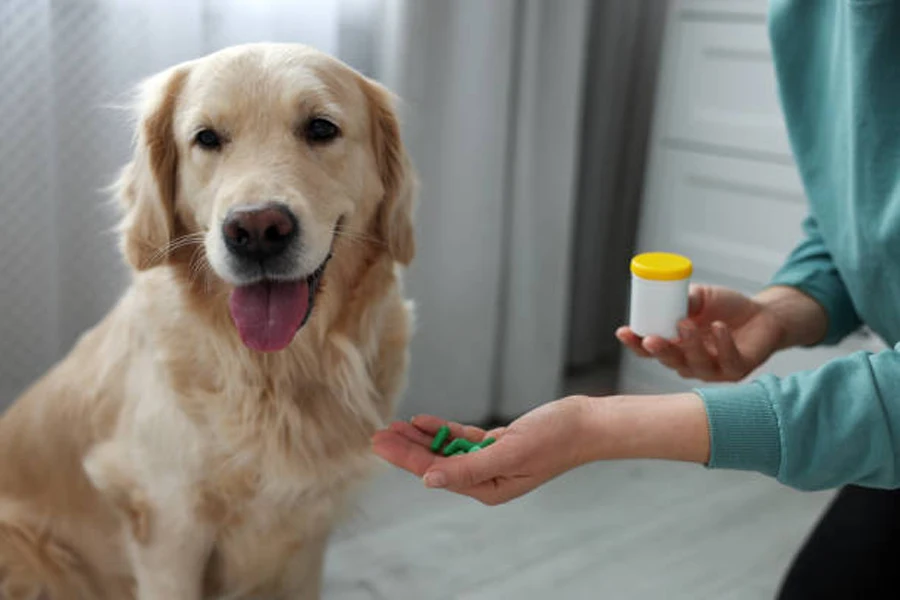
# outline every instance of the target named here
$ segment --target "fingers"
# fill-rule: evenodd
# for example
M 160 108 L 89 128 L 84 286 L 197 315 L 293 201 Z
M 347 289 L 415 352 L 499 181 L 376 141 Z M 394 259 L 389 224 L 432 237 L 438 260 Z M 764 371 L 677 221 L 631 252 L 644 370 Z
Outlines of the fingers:
M 656 359 L 661 363 L 671 369 L 678 371 L 687 367 L 683 350 L 675 344 L 663 338 L 656 336 L 649 336 L 643 340 L 643 347 L 648 353 L 652 357 Z
M 377 432 L 372 439 L 373 452 L 388 462 L 423 478 L 425 485 L 432 488 L 447 488 L 474 496 L 479 495 L 488 488 L 481 485 L 498 476 L 509 462 L 506 449 L 497 450 L 498 443 L 476 452 L 450 457 L 445 457 L 432 453 L 429 447 L 406 436 L 415 434 L 408 429 L 416 429 L 412 425 L 401 423 L 409 428 L 399 427 Z
M 450 429 L 451 438 L 464 438 L 473 442 L 480 442 L 486 437 L 486 431 L 478 427 L 447 421 L 431 415 L 419 415 L 411 419 L 412 426 L 431 436 L 437 433 L 441 426 L 447 425 Z
M 431 435 L 435 434 L 441 426 L 449 423 L 446 420 L 432 415 L 417 415 L 410 419 L 410 423 L 414 425 L 419 429 Z
M 651 356 L 649 352 L 644 349 L 642 345 L 642 339 L 638 336 L 628 327 L 620 327 L 615 333 L 617 339 L 639 357 L 648 358 Z
M 397 421 L 390 424 L 388 429 L 405 437 L 414 443 L 424 446 L 430 446 L 433 439 L 433 435 L 428 434 L 421 429 L 405 421 Z
M 395 422 L 387 429 L 375 433 L 372 438 L 373 452 L 388 462 L 422 478 L 424 484 L 431 488 L 441 488 L 474 498 L 487 505 L 498 505 L 525 494 L 537 485 L 533 478 L 508 475 L 514 472 L 515 454 L 501 443 L 506 428 L 500 427 L 487 432 L 476 427 L 466 426 L 456 423 L 447 423 L 455 437 L 466 437 L 472 441 L 479 441 L 487 437 L 495 437 L 499 442 L 473 453 L 456 456 L 445 457 L 432 453 L 429 448 L 432 437 L 427 431 L 436 429 L 446 422 L 431 415 L 414 418 L 415 424 L 405 422 Z
M 394 431 L 379 431 L 372 437 L 372 448 L 374 453 L 391 464 L 408 471 L 420 477 L 424 475 L 428 468 L 438 459 L 437 455 L 433 454 L 427 446 L 416 443 L 401 434 Z
M 723 379 L 732 381 L 742 378 L 745 374 L 747 364 L 737 348 L 731 333 L 725 324 L 718 322 L 714 322 L 711 327 L 718 355 L 720 372 Z
M 708 380 L 717 376 L 720 367 L 709 353 L 699 329 L 688 320 L 679 325 L 679 330 L 685 365 L 690 373 L 697 378 Z
M 744 375 L 745 361 L 738 351 L 730 331 L 722 322 L 703 325 L 704 330 L 708 330 L 708 335 L 703 333 L 696 319 L 706 308 L 711 291 L 707 286 L 695 285 L 690 289 L 689 318 L 679 323 L 679 340 L 674 342 L 657 336 L 639 337 L 628 327 L 621 327 L 616 332 L 616 337 L 628 348 L 637 355 L 643 358 L 653 358 L 685 378 L 695 378 L 707 381 L 736 380 Z
M 476 452 L 469 453 L 436 461 L 426 471 L 423 477 L 423 481 L 427 487 L 436 488 L 446 488 L 470 495 L 477 490 L 470 489 L 488 482 L 509 469 L 512 457 L 500 440 L 495 444 Z
M 489 436 L 487 432 L 480 428 L 447 421 L 429 415 L 413 418 L 414 423 L 402 421 L 393 422 L 387 429 L 375 433 L 372 438 L 372 451 L 385 460 L 418 476 L 423 476 L 425 472 L 436 460 L 445 458 L 432 452 L 430 447 L 434 437 L 432 432 L 436 432 L 444 423 L 451 428 L 451 438 L 464 438 L 473 442 L 480 442 Z M 505 428 L 500 428 L 490 431 L 490 437 L 498 437 Z

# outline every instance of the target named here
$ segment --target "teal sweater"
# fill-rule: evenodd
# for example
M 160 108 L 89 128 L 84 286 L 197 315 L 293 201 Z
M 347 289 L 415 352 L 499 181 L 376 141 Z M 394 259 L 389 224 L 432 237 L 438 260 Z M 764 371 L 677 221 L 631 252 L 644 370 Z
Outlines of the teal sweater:
M 900 0 L 770 0 L 769 28 L 780 94 L 790 140 L 810 205 L 803 238 L 772 282 L 797 288 L 817 299 L 826 309 L 830 323 L 825 344 L 837 343 L 865 323 L 895 349 L 875 354 L 862 352 L 832 361 L 817 370 L 780 378 L 764 376 L 750 384 L 698 390 L 705 402 L 711 431 L 711 467 L 761 471 L 796 489 L 819 489 L 851 484 L 883 488 L 900 488 L 900 202 Z

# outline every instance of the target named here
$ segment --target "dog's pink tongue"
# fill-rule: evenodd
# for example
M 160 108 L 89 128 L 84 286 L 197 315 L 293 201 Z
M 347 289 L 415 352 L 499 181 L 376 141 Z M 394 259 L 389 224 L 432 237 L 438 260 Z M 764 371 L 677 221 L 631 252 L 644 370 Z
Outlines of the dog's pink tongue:
M 229 304 L 232 318 L 245 345 L 252 349 L 263 352 L 272 352 L 281 350 L 287 347 L 306 318 L 309 307 L 309 289 L 307 280 L 289 283 L 265 282 L 236 288 L 231 295 Z

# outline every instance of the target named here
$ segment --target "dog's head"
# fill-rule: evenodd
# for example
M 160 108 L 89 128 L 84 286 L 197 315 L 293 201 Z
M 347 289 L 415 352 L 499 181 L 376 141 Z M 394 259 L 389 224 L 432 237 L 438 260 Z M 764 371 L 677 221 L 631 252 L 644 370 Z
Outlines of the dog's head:
M 140 89 L 135 155 L 120 177 L 119 192 L 126 210 L 122 226 L 124 255 L 135 270 L 147 270 L 179 259 L 199 262 L 230 289 L 230 313 L 246 345 L 258 351 L 277 351 L 287 346 L 311 314 L 319 285 L 335 247 L 336 238 L 343 229 L 404 265 L 410 262 L 415 251 L 411 217 L 414 180 L 390 96 L 385 89 L 335 59 L 302 45 L 256 44 L 231 48 L 175 67 L 145 81 Z

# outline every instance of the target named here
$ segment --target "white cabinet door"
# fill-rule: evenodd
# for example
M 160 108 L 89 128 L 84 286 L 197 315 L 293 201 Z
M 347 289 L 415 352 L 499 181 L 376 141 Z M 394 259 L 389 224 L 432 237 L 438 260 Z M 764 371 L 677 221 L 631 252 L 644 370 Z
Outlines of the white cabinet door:
M 807 208 L 801 182 L 794 166 L 763 163 L 739 158 L 681 151 L 659 146 L 648 180 L 638 241 L 641 250 L 662 250 L 683 253 L 692 259 L 700 276 L 714 280 L 718 275 L 759 283 L 766 283 L 796 243 Z
M 655 143 L 711 153 L 736 153 L 784 163 L 791 161 L 791 154 L 779 104 L 764 13 L 765 2 L 705 2 L 701 0 L 682 0 L 671 4 L 663 53 L 654 135 Z

